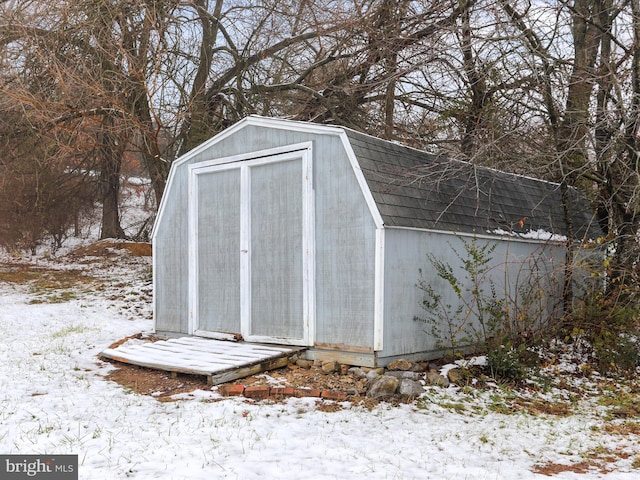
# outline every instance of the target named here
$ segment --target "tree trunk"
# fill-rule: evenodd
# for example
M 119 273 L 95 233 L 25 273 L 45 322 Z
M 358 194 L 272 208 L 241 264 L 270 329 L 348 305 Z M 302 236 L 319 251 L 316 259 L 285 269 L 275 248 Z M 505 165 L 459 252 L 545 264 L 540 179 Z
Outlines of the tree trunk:
M 113 124 L 113 119 L 105 120 L 111 124 L 103 126 L 101 131 L 98 135 L 99 144 L 100 184 L 100 189 L 103 206 L 100 238 L 125 238 L 125 233 L 120 224 L 119 205 L 120 179 L 120 173 L 123 151 L 114 132 L 110 131 L 109 127 Z
M 210 134 L 210 121 L 207 100 L 207 82 L 213 60 L 213 53 L 218 33 L 218 20 L 221 14 L 224 0 L 216 0 L 213 14 L 208 13 L 202 0 L 197 0 L 194 4 L 198 12 L 199 20 L 202 30 L 202 37 L 200 41 L 200 50 L 198 62 L 198 68 L 192 84 L 187 115 L 180 133 L 180 147 L 177 155 L 182 155 L 206 140 Z
M 479 148 L 479 138 L 484 116 L 490 101 L 490 96 L 484 74 L 479 71 L 473 51 L 473 43 L 471 21 L 471 8 L 473 3 L 466 0 L 461 0 L 457 3 L 462 13 L 461 18 L 462 23 L 460 44 L 464 63 L 464 71 L 467 78 L 470 101 L 465 113 L 464 126 L 461 141 L 461 150 L 467 160 L 472 161 Z

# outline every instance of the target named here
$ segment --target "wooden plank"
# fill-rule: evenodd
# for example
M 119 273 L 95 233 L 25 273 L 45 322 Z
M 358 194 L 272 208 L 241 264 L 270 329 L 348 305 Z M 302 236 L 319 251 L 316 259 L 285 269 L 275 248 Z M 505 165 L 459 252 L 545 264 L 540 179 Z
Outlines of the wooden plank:
M 182 373 L 198 375 L 207 375 L 209 374 L 197 369 L 191 369 L 180 367 L 176 367 L 169 365 L 165 363 L 161 364 L 150 361 L 141 360 L 137 361 L 133 361 L 129 358 L 121 358 L 117 356 L 108 356 L 104 355 L 108 358 L 124 363 L 131 364 L 143 367 L 159 370 Z
M 173 345 L 158 344 L 161 342 L 157 342 L 151 346 L 146 347 L 149 352 L 153 352 L 159 356 L 168 355 L 179 358 L 182 356 L 187 357 L 192 357 L 196 355 L 201 355 L 202 357 L 213 356 L 220 360 L 234 361 L 249 358 L 263 358 L 265 354 L 257 354 L 256 352 L 244 351 L 240 351 L 228 353 L 224 351 L 204 350 L 197 348 L 190 348 L 186 346 L 179 348 Z M 145 347 L 140 347 L 134 350 L 140 350 Z
M 180 345 L 185 345 L 205 351 L 217 352 L 226 351 L 243 351 L 278 352 L 296 349 L 295 347 L 285 346 L 272 346 L 260 344 L 238 343 L 232 343 L 221 341 L 212 341 L 212 339 L 208 339 L 193 337 L 182 337 L 164 341 L 163 342 Z
M 267 357 L 286 353 L 290 354 L 296 352 L 289 350 L 285 352 L 281 351 L 273 351 L 259 355 L 254 352 L 251 354 L 242 354 L 230 355 L 213 352 L 203 352 L 196 350 L 190 350 L 186 347 L 179 351 L 173 350 L 165 350 L 157 342 L 143 345 L 136 345 L 128 347 L 125 345 L 121 346 L 114 350 L 107 349 L 103 352 L 104 356 L 110 357 L 114 355 L 120 358 L 130 357 L 134 361 L 138 362 L 147 360 L 156 363 L 170 362 L 176 365 L 186 365 L 190 367 L 197 367 L 205 369 L 222 368 L 226 366 L 235 366 L 247 363 L 253 361 L 259 361 Z
M 200 361 L 197 359 L 188 359 L 166 356 L 150 355 L 145 352 L 128 351 L 126 352 L 103 352 L 103 356 L 119 361 L 127 363 L 172 371 L 178 371 L 183 370 L 200 374 L 207 375 L 213 371 L 226 369 L 236 367 L 242 365 L 242 362 L 221 362 L 214 359 L 207 362 Z M 169 368 L 161 368 L 164 364 Z
M 233 343 L 220 341 L 212 342 L 208 339 L 193 337 L 180 337 L 182 338 L 171 339 L 178 343 L 200 345 L 206 348 L 232 350 L 241 349 L 245 350 L 266 351 L 276 351 L 291 350 L 296 348 L 295 346 L 283 345 L 269 345 L 258 343 L 249 343 L 245 342 Z
M 289 357 L 304 349 L 300 347 L 265 346 L 260 344 L 232 343 L 224 341 L 191 337 L 179 338 L 132 345 L 125 344 L 113 349 L 106 349 L 99 355 L 121 362 L 165 371 L 206 376 L 211 384 L 218 384 L 287 365 Z
M 240 363 L 226 363 L 214 361 L 204 362 L 193 359 L 183 359 L 166 356 L 150 355 L 146 352 L 128 351 L 119 351 L 106 351 L 101 354 L 104 356 L 119 361 L 144 366 L 153 365 L 149 368 L 165 369 L 159 367 L 163 365 L 169 366 L 166 370 L 172 371 L 180 369 L 187 369 L 191 371 L 196 371 L 200 374 L 208 374 L 212 371 L 218 369 L 225 369 L 242 364 Z
M 242 335 L 239 333 L 212 332 L 210 331 L 197 330 L 193 333 L 201 336 L 212 339 L 236 342 L 243 340 Z
M 217 350 L 203 349 L 195 347 L 182 347 L 182 349 L 178 349 L 171 345 L 159 345 L 153 348 L 156 351 L 162 351 L 170 354 L 179 355 L 187 350 L 191 354 L 199 354 L 203 356 L 213 355 L 230 359 L 231 360 L 238 358 L 261 358 L 267 355 L 284 353 L 287 351 L 278 350 L 266 352 L 261 352 L 249 350 L 238 350 L 234 351 L 226 350 Z
M 228 382 L 274 369 L 281 368 L 287 365 L 288 361 L 288 356 L 285 357 L 272 359 L 253 365 L 240 367 L 224 372 L 218 373 L 208 376 L 208 384 L 212 385 L 216 385 Z
M 322 350 L 333 350 L 345 352 L 362 353 L 374 353 L 374 348 L 370 347 L 353 346 L 345 344 L 337 344 L 319 343 L 315 343 L 314 348 Z
M 377 360 L 374 354 L 359 353 L 312 349 L 305 353 L 305 358 L 310 360 L 329 361 L 336 361 L 339 363 L 349 365 L 358 365 L 368 367 L 377 367 Z

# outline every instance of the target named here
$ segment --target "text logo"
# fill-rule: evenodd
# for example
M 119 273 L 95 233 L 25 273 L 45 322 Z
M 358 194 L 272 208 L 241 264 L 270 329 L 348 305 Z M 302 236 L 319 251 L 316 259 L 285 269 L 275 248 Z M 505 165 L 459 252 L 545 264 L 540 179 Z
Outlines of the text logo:
M 50 480 L 78 480 L 78 455 L 0 455 L 0 479 L 5 480 L 39 480 L 43 479 Z

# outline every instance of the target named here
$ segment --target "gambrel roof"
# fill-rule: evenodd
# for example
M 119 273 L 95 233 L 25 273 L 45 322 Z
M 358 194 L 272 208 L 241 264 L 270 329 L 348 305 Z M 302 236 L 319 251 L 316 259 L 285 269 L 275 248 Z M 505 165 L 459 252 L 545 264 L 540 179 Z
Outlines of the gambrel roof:
M 503 172 L 441 157 L 344 128 L 344 129 L 385 225 L 395 227 L 402 227 L 481 234 L 503 234 L 507 232 L 518 234 L 541 231 L 557 235 L 566 235 L 567 231 L 562 204 L 562 196 L 559 184 Z M 602 234 L 586 199 L 576 189 L 570 189 L 572 219 L 575 238 L 596 238 Z

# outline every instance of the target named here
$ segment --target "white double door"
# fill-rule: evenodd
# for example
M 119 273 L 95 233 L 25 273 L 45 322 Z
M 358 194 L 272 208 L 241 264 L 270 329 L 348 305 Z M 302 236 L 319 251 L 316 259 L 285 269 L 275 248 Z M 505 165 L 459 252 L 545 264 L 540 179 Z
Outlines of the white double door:
M 314 301 L 313 196 L 310 147 L 299 150 L 252 158 L 219 160 L 211 164 L 197 165 L 190 169 L 189 191 L 190 199 L 190 329 L 192 334 L 219 338 L 227 334 L 239 334 L 248 341 L 302 345 L 310 345 L 312 340 Z

